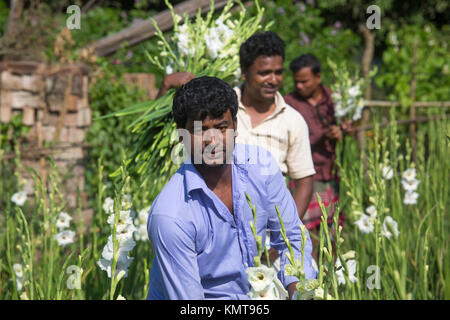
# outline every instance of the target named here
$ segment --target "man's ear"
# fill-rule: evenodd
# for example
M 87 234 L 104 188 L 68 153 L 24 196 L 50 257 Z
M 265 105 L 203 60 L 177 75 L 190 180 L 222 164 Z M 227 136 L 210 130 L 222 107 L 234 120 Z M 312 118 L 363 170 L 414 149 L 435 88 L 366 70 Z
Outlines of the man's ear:
M 247 75 L 246 77 L 247 73 L 247 70 L 241 68 L 241 77 L 243 81 L 246 81 L 247 79 Z
M 319 72 L 315 75 L 316 77 L 320 84 L 321 82 L 321 73 Z

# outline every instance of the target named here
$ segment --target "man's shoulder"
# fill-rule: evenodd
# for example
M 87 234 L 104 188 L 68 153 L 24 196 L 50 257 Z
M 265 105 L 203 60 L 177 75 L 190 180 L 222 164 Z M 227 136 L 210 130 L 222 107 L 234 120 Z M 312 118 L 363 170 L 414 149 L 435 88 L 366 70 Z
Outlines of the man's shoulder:
M 236 152 L 235 157 L 235 164 L 242 168 L 246 171 L 247 176 L 251 179 L 257 178 L 259 180 L 264 181 L 267 177 L 276 173 L 280 170 L 277 162 L 269 150 L 261 146 L 257 145 L 252 145 L 236 143 L 235 148 Z
M 156 197 L 152 204 L 151 211 L 150 209 L 151 214 L 155 214 L 162 215 L 178 219 L 181 215 L 179 213 L 186 209 L 186 203 L 184 177 L 183 171 L 181 167 L 171 178 Z
M 299 126 L 306 126 L 306 123 L 301 113 L 292 106 L 285 101 L 284 100 L 285 106 L 285 111 L 283 116 L 285 121 L 286 126 L 289 128 L 295 129 Z

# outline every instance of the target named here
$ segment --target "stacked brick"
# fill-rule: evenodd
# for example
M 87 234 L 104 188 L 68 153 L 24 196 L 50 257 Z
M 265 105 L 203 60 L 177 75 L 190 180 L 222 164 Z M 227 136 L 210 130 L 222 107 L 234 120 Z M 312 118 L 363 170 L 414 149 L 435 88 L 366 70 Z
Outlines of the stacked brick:
M 14 114 L 21 113 L 23 125 L 30 126 L 30 131 L 21 147 L 22 156 L 24 167 L 28 166 L 45 175 L 48 171 L 48 165 L 47 156 L 51 156 L 64 179 L 63 191 L 70 207 L 77 207 L 76 194 L 79 187 L 85 202 L 86 198 L 84 191 L 84 180 L 86 149 L 84 142 L 86 133 L 92 121 L 92 117 L 88 102 L 88 69 L 82 65 L 54 66 L 32 62 L 14 62 L 2 61 L 0 65 L 0 122 L 9 122 Z M 27 193 L 33 194 L 32 181 L 25 171 L 23 175 L 27 180 L 26 189 Z

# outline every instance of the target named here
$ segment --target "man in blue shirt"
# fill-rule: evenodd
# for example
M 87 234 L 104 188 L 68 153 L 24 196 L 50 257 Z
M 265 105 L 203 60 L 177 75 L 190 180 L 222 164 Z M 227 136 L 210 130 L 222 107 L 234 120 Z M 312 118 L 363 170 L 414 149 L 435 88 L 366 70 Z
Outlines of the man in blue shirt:
M 295 202 L 287 188 L 278 165 L 269 152 L 260 147 L 235 144 L 238 104 L 236 92 L 226 83 L 216 78 L 202 77 L 191 80 L 176 91 L 173 103 L 173 116 L 189 156 L 154 201 L 149 214 L 148 231 L 154 254 L 153 266 L 150 275 L 149 299 L 250 299 L 247 295 L 250 289 L 245 270 L 252 266 L 257 252 L 256 242 L 250 226 L 253 216 L 245 196 L 246 192 L 255 206 L 257 214 L 257 233 L 265 240 L 266 229 L 270 230 L 271 246 L 281 252 L 281 270 L 277 275 L 291 297 L 298 279 L 284 274 L 287 249 L 280 232 L 281 226 L 274 206 L 278 207 L 289 238 L 297 258 L 301 258 L 301 222 L 298 216 Z M 312 245 L 308 234 L 304 260 L 304 270 L 307 279 L 315 278 L 317 274 L 312 268 L 311 259 Z

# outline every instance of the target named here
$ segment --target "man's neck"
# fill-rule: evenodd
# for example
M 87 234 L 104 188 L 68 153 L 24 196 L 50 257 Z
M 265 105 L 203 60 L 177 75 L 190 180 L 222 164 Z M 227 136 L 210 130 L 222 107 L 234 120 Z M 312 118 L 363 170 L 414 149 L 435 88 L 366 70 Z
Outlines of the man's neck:
M 315 91 L 313 92 L 312 96 L 307 99 L 307 100 L 312 106 L 316 106 L 317 104 L 322 98 L 324 94 L 323 90 L 322 85 L 319 85 Z
M 244 107 L 253 109 L 256 112 L 261 114 L 274 112 L 273 111 L 275 106 L 275 99 L 271 99 L 269 100 L 253 95 L 247 90 L 245 90 L 245 83 L 242 87 L 241 92 L 241 103 L 242 103 Z
M 223 187 L 231 185 L 232 177 L 232 169 L 231 164 L 227 163 L 220 166 L 215 167 L 211 167 L 204 165 L 194 165 L 197 170 L 204 179 L 207 186 L 212 190 L 219 187 Z

